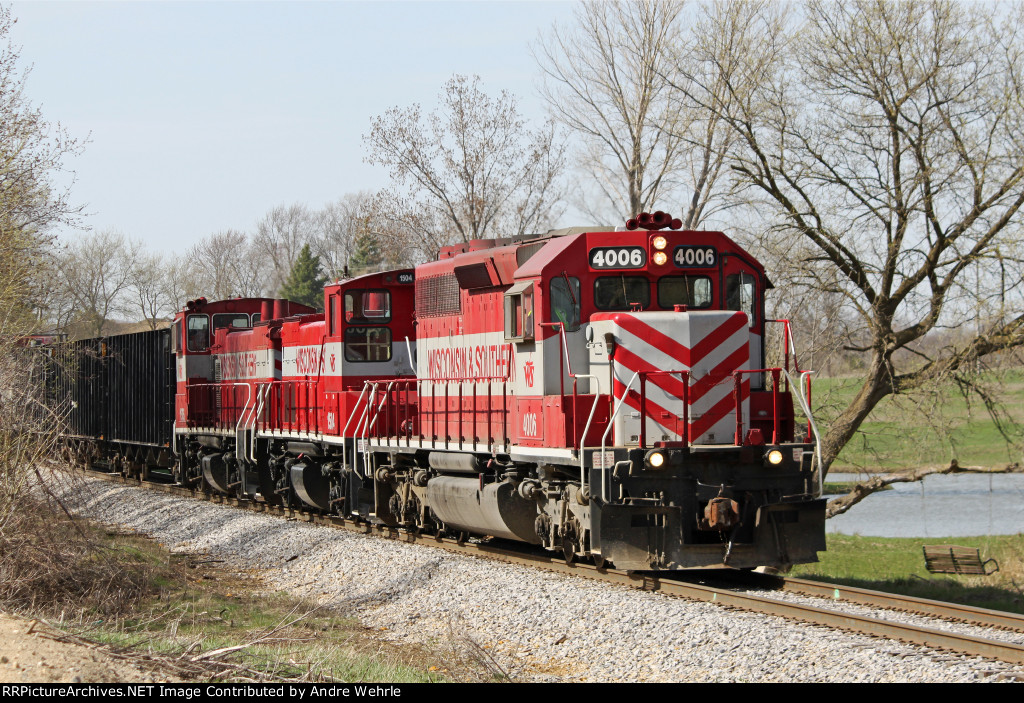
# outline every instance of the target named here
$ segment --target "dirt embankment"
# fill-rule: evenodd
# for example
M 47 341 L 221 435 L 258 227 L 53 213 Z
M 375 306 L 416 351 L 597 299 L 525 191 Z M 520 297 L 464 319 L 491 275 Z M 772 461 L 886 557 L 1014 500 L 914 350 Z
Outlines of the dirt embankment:
M 180 682 L 177 678 L 143 666 L 129 657 L 119 657 L 98 646 L 66 641 L 67 635 L 55 631 L 40 623 L 0 612 L 0 683 L 129 683 Z

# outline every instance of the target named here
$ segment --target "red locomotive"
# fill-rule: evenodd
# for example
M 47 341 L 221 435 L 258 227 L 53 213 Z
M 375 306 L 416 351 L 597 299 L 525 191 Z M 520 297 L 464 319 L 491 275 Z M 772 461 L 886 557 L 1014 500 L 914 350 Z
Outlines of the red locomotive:
M 630 570 L 775 566 L 815 560 L 824 543 L 824 503 L 813 459 L 812 424 L 796 426 L 794 398 L 810 417 L 805 393 L 789 389 L 807 381 L 786 349 L 784 368 L 766 368 L 764 293 L 771 285 L 761 265 L 722 233 L 683 231 L 663 212 L 629 221 L 626 231 L 563 230 L 524 240 L 484 240 L 442 249 L 437 260 L 408 269 L 368 275 L 326 286 L 324 314 L 279 300 L 194 301 L 174 319 L 172 347 L 177 371 L 171 460 L 175 481 L 270 502 L 284 502 L 402 528 L 512 539 Z

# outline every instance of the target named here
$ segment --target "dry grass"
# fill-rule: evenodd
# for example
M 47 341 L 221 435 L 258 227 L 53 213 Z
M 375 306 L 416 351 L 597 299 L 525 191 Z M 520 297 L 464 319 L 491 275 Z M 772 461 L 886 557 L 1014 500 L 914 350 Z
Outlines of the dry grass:
M 13 514 L 0 534 L 0 606 L 7 610 L 56 617 L 61 613 L 85 611 L 104 617 L 115 617 L 130 609 L 139 599 L 151 593 L 151 582 L 155 573 L 152 565 L 124 554 L 113 553 L 63 512 L 44 500 L 26 497 L 24 508 Z

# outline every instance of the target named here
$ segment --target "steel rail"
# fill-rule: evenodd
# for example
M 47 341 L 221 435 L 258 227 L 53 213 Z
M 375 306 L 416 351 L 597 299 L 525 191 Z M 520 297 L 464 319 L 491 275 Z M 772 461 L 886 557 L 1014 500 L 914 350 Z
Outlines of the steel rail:
M 732 589 L 711 587 L 647 573 L 606 569 L 583 563 L 568 563 L 554 556 L 532 554 L 484 543 L 476 543 L 433 535 L 425 535 L 395 527 L 358 522 L 336 516 L 324 515 L 227 496 L 213 494 L 172 484 L 153 483 L 106 472 L 89 472 L 93 475 L 111 481 L 152 488 L 175 495 L 189 496 L 220 504 L 251 509 L 283 517 L 411 543 L 421 543 L 454 552 L 493 559 L 685 598 L 867 635 L 902 641 L 911 644 L 991 659 L 1019 665 L 1024 664 L 1024 645 L 940 630 L 739 592 Z M 853 589 L 826 584 L 814 584 L 819 587 L 827 587 L 848 595 L 850 599 L 864 597 Z M 794 591 L 798 587 L 810 589 L 813 583 L 790 579 Z M 901 595 L 883 594 L 890 597 L 891 604 L 907 598 Z
M 782 590 L 838 601 L 842 601 L 875 607 L 912 612 L 948 620 L 1020 632 L 1024 632 L 1024 615 L 947 602 L 889 593 L 856 587 L 818 582 L 794 578 L 783 578 L 781 586 Z

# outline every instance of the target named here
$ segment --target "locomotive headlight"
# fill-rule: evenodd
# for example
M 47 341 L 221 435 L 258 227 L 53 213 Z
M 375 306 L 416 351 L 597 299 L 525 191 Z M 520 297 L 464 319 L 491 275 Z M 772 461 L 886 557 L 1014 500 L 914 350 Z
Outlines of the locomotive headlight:
M 664 250 L 667 245 L 667 239 L 663 236 L 655 236 L 652 241 L 653 247 L 657 250 Z
M 655 469 L 660 469 L 664 467 L 666 463 L 666 457 L 664 452 L 659 450 L 650 450 L 645 457 L 645 463 L 648 468 Z
M 666 252 L 659 251 L 654 253 L 653 260 L 656 265 L 663 265 L 666 263 L 668 258 Z
M 781 450 L 777 449 L 771 449 L 766 454 L 764 458 L 767 465 L 773 466 L 777 466 L 781 464 L 783 460 L 783 454 Z

